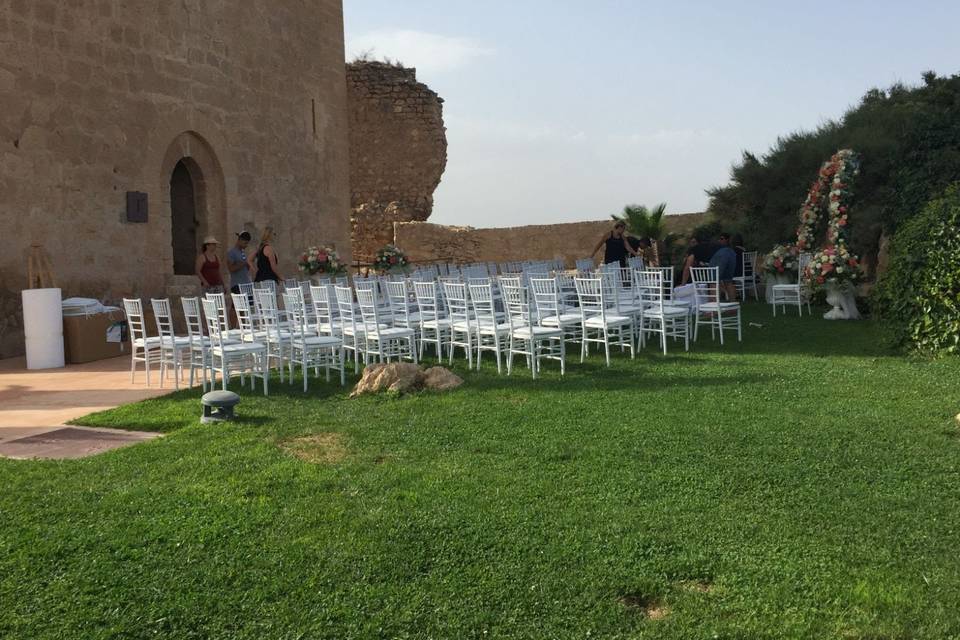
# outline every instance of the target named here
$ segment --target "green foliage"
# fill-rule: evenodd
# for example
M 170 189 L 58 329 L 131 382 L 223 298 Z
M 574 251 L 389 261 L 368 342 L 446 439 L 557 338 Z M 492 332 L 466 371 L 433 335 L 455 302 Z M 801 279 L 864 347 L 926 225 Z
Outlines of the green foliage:
M 697 226 L 692 231 L 690 235 L 701 241 L 715 240 L 719 234 L 727 230 L 723 223 L 720 220 L 714 219 Z
M 622 214 L 610 216 L 615 220 L 624 222 L 627 226 L 627 232 L 639 238 L 647 238 L 654 241 L 663 239 L 666 227 L 664 219 L 667 203 L 661 203 L 651 208 L 641 205 L 626 205 Z
M 921 213 L 904 224 L 892 240 L 889 267 L 874 292 L 873 306 L 896 345 L 924 353 L 960 353 L 960 184 L 950 187 L 942 197 L 930 202 Z
M 863 163 L 851 214 L 852 235 L 850 249 L 861 255 L 875 255 L 881 231 L 892 233 L 948 185 L 960 179 L 960 75 L 941 77 L 927 72 L 922 86 L 908 87 L 898 84 L 886 90 L 873 89 L 838 121 L 827 122 L 815 130 L 797 132 L 782 138 L 762 157 L 746 152 L 740 163 L 733 167 L 730 184 L 707 190 L 710 197 L 709 211 L 728 224 L 751 230 L 750 245 L 763 248 L 795 240 L 798 210 L 821 164 L 840 148 L 850 148 L 861 154 Z

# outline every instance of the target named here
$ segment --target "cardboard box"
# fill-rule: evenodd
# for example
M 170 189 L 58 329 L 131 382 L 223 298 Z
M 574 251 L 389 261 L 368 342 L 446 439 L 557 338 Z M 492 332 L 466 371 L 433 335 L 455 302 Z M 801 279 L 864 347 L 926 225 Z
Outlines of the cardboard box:
M 63 318 L 64 349 L 67 363 L 72 364 L 84 363 L 116 357 L 129 353 L 129 340 L 124 313 L 120 311 L 84 316 L 69 316 Z

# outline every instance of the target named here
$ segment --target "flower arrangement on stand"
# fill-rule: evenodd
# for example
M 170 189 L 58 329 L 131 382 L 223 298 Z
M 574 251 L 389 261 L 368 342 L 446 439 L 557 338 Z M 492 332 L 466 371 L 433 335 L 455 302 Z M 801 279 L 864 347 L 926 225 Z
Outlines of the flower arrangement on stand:
M 409 263 L 409 261 L 403 251 L 391 244 L 389 244 L 377 251 L 373 265 L 374 269 L 381 272 L 387 272 L 395 270 L 404 270 Z
M 810 263 L 806 268 L 806 277 L 812 288 L 824 287 L 834 285 L 842 289 L 847 288 L 858 283 L 862 275 L 859 259 L 848 251 L 845 245 L 841 244 L 837 246 L 828 246 L 813 255 Z
M 342 274 L 345 270 L 345 266 L 336 250 L 332 247 L 320 246 L 310 246 L 304 252 L 298 261 L 298 267 L 300 272 L 312 277 L 318 277 L 324 275 L 329 275 L 334 276 Z
M 827 301 L 834 308 L 823 317 L 829 319 L 856 319 L 860 317 L 856 307 L 854 289 L 862 274 L 859 257 L 851 253 L 847 246 L 848 217 L 853 194 L 850 186 L 859 173 L 859 156 L 850 149 L 838 151 L 821 170 L 820 178 L 815 186 L 817 194 L 826 192 L 828 222 L 825 245 L 814 254 L 804 274 L 808 286 L 813 290 L 822 288 L 826 290 Z M 806 224 L 801 210 L 801 226 L 798 232 L 798 246 L 803 242 L 805 247 L 812 247 L 813 230 L 816 220 L 811 224 Z
M 799 260 L 799 248 L 794 244 L 777 245 L 765 256 L 763 266 L 764 271 L 767 275 L 775 278 L 780 277 L 786 277 L 794 281 L 798 276 Z

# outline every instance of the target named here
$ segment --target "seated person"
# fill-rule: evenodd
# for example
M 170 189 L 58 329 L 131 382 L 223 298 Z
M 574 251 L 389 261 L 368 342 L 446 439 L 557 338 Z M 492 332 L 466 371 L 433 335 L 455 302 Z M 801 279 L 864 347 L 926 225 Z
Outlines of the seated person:
M 627 235 L 627 241 L 636 254 L 642 258 L 645 267 L 654 267 L 659 266 L 657 258 L 649 238 L 639 238 Z
M 718 246 L 710 242 L 704 237 L 700 237 L 692 236 L 689 242 L 687 255 L 685 259 L 682 273 L 681 286 L 690 283 L 690 267 L 708 266 L 711 259 L 716 251 Z
M 731 246 L 731 239 L 729 234 L 725 233 L 721 233 L 719 237 L 720 245 L 709 261 L 709 266 L 718 268 L 720 289 L 725 295 L 728 301 L 734 301 L 737 299 L 736 288 L 734 283 L 737 261 L 737 254 Z

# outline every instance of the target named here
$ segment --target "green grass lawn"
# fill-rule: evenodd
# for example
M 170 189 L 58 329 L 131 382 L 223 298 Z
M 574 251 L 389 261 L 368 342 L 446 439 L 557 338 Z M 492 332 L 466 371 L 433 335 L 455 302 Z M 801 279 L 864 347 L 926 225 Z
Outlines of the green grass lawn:
M 488 363 L 480 374 L 456 367 L 467 383 L 453 393 L 349 400 L 341 388 L 315 381 L 309 394 L 275 381 L 269 399 L 247 392 L 239 409 L 244 421 L 227 426 L 199 426 L 198 391 L 185 392 L 86 418 L 84 424 L 165 431 L 162 439 L 77 462 L 0 461 L 0 635 L 7 638 L 814 638 L 960 638 L 960 434 L 952 419 L 960 409 L 960 359 L 916 361 L 886 353 L 873 324 L 770 317 L 768 306 L 751 305 L 743 344 L 714 345 L 706 335 L 688 354 L 659 355 L 651 346 L 634 361 L 618 353 L 610 370 L 596 356 L 582 366 L 573 358 L 564 379 L 549 362 L 543 379 L 533 382 L 524 367 L 501 378 Z M 304 463 L 277 445 L 298 437 L 318 434 L 341 449 L 318 451 L 319 464 Z

